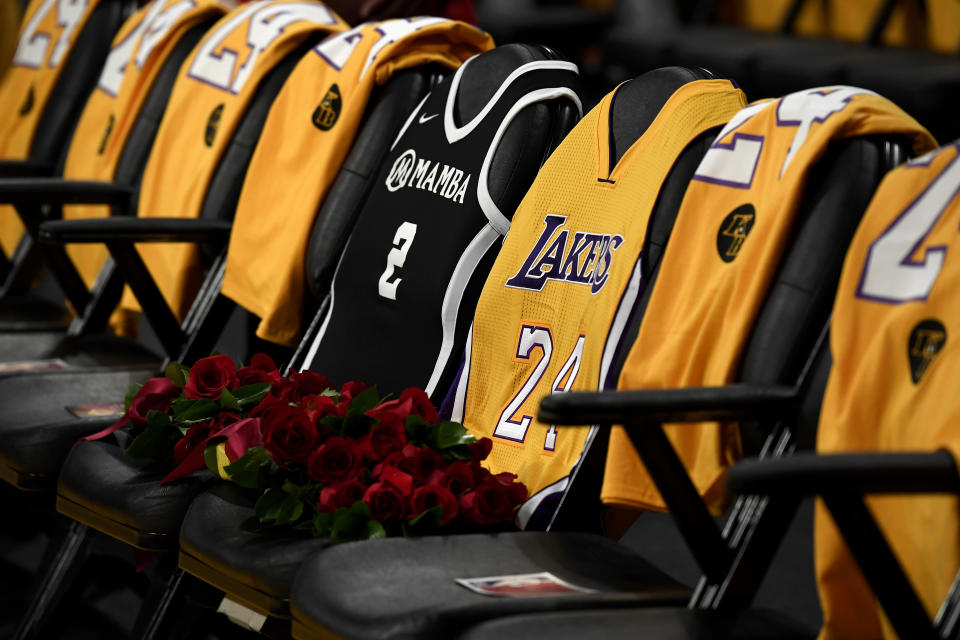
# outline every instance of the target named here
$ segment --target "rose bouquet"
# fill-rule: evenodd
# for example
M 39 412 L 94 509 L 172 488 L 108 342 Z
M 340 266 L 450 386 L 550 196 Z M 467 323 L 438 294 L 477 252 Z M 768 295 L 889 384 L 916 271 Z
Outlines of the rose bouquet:
M 159 459 L 173 467 L 163 483 L 206 468 L 225 479 L 256 492 L 255 514 L 264 526 L 289 526 L 340 541 L 444 531 L 472 531 L 504 526 L 527 496 L 527 489 L 510 473 L 493 474 L 481 464 L 493 445 L 487 437 L 477 441 L 460 423 L 441 421 L 423 390 L 409 387 L 396 398 L 380 398 L 376 388 L 349 381 L 338 390 L 325 376 L 309 371 L 282 376 L 270 357 L 257 353 L 249 366 L 238 368 L 228 356 L 218 355 L 200 360 L 190 369 L 173 362 L 163 378 L 155 378 L 128 391 L 125 414 L 116 424 L 88 439 L 97 439 L 125 426 L 133 437 L 125 452 L 131 457 Z

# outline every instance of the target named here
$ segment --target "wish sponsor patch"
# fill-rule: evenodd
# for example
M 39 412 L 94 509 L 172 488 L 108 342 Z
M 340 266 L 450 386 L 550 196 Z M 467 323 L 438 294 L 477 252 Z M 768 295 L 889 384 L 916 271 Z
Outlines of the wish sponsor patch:
M 124 414 L 125 408 L 123 402 L 105 402 L 101 403 L 84 403 L 66 407 L 66 409 L 78 418 L 111 417 L 118 417 Z
M 69 365 L 63 359 L 44 359 L 42 360 L 29 360 L 5 362 L 0 362 L 0 374 L 15 373 L 33 371 L 47 371 L 67 369 Z
M 596 590 L 578 586 L 565 581 L 548 572 L 522 574 L 462 579 L 456 579 L 457 583 L 470 590 L 482 595 L 501 597 L 543 597 L 550 596 L 595 593 Z

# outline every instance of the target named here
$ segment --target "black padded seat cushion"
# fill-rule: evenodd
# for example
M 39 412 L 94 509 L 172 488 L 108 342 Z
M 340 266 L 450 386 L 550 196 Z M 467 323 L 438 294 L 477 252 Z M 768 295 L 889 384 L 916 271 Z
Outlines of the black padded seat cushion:
M 271 529 L 257 530 L 256 520 L 253 516 L 253 493 L 223 482 L 197 497 L 187 512 L 180 533 L 181 567 L 236 598 L 248 600 L 248 604 L 284 617 L 289 616 L 287 603 L 294 578 L 304 558 L 327 546 L 327 539 L 307 537 L 303 533 Z
M 58 488 L 59 497 L 120 525 L 158 539 L 165 539 L 169 548 L 175 548 L 182 518 L 193 498 L 211 485 L 215 479 L 212 473 L 204 470 L 162 485 L 160 481 L 169 471 L 169 465 L 149 460 L 134 460 L 125 455 L 121 446 L 109 439 L 97 441 L 81 441 L 72 448 L 61 470 Z M 83 522 L 98 528 L 102 528 L 95 522 Z
M 80 336 L 64 336 L 63 332 L 50 331 L 48 326 L 38 325 L 31 328 L 21 329 L 8 333 L 0 333 L 0 362 L 32 360 L 61 359 L 72 367 L 121 368 L 137 369 L 146 367 L 159 368 L 162 358 L 141 342 L 108 334 Z M 6 374 L 0 373 L 0 377 L 21 376 L 27 373 L 21 371 Z
M 664 640 L 811 640 L 816 637 L 816 631 L 807 629 L 778 613 L 764 610 L 748 610 L 736 612 L 677 609 L 646 609 L 648 610 L 607 612 L 588 611 L 519 616 L 497 620 L 478 626 L 461 636 L 462 640 L 501 640 L 505 638 L 546 638 L 558 640 L 601 637 L 605 640 L 648 638 Z M 297 634 L 299 640 L 308 637 Z
M 36 294 L 29 292 L 23 295 L 5 297 L 0 304 L 0 332 L 17 331 L 41 331 L 64 330 L 70 322 L 72 316 L 62 303 L 58 303 Z M 6 358 L 6 354 L 0 351 L 1 357 Z
M 616 542 L 590 534 L 523 532 L 499 534 L 387 539 L 334 546 L 315 555 L 303 565 L 294 583 L 291 605 L 296 627 L 311 630 L 325 629 L 350 638 L 451 637 L 468 626 L 490 618 L 535 611 L 552 611 L 570 608 L 610 608 L 657 604 L 682 606 L 688 599 L 691 591 Z M 477 594 L 458 584 L 455 579 L 545 572 L 579 586 L 594 589 L 596 593 L 524 598 L 499 598 Z
M 49 489 L 53 488 L 56 474 L 77 439 L 95 432 L 111 424 L 116 418 L 77 419 L 66 407 L 96 401 L 111 401 L 121 399 L 130 384 L 142 382 L 151 376 L 152 370 L 74 373 L 65 371 L 54 371 L 25 376 L 0 378 L 0 467 L 8 467 L 21 473 L 36 475 L 50 474 Z M 51 393 L 43 393 L 37 389 L 49 389 Z

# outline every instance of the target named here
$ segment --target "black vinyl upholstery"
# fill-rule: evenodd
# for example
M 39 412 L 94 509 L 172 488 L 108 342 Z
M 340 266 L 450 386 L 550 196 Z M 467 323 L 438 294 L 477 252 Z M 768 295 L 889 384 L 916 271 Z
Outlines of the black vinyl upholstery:
M 639 611 L 596 612 L 567 612 L 536 616 L 516 616 L 490 622 L 471 630 L 459 637 L 465 640 L 491 640 L 509 637 L 527 638 L 534 635 L 557 640 L 576 639 L 601 635 L 607 640 L 646 637 L 662 640 L 800 640 L 811 640 L 816 637 L 816 632 L 773 612 L 758 610 L 736 612 L 677 609 L 650 609 Z

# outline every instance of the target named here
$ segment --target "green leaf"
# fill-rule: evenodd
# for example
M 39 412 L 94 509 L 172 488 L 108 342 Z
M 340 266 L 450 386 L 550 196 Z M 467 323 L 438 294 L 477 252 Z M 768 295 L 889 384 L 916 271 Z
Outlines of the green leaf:
M 433 448 L 439 450 L 447 449 L 461 445 L 468 445 L 476 442 L 476 438 L 466 430 L 462 424 L 455 422 L 441 422 L 434 427 L 427 438 L 427 443 Z
M 225 409 L 233 409 L 239 411 L 242 409 L 240 404 L 234 395 L 226 389 L 222 389 L 220 397 L 220 406 Z
M 408 440 L 416 444 L 423 444 L 425 440 L 428 436 L 431 430 L 431 425 L 418 415 L 412 414 L 405 418 L 405 429 L 407 434 Z
M 272 459 L 268 451 L 261 445 L 250 449 L 240 458 L 225 468 L 230 480 L 240 486 L 248 488 L 256 488 L 260 486 L 260 481 L 263 469 L 271 464 Z
M 254 507 L 254 513 L 261 522 L 265 522 L 273 519 L 280 505 L 288 496 L 282 491 L 278 489 L 272 488 L 266 490 L 257 500 Z
M 352 399 L 348 409 L 348 413 L 357 413 L 362 414 L 374 408 L 380 404 L 380 398 L 377 389 L 373 386 L 362 392 Z
M 139 392 L 143 385 L 141 384 L 131 384 L 126 393 L 124 405 L 125 405 L 125 412 L 129 409 L 132 402 L 135 397 Z
M 283 501 L 279 504 L 274 515 L 274 519 L 277 525 L 282 525 L 294 522 L 303 514 L 304 509 L 304 505 L 300 498 L 297 496 L 287 494 Z
M 369 520 L 366 525 L 367 531 L 366 539 L 372 539 L 387 538 L 387 533 L 383 526 L 379 521 Z
M 451 447 L 440 452 L 442 457 L 449 460 L 469 461 L 473 459 L 473 453 L 469 446 L 470 445 L 460 445 L 453 447 Z
M 243 386 L 233 391 L 232 395 L 241 406 L 258 402 L 264 398 L 269 392 L 272 385 L 268 382 L 262 382 Z
M 318 421 L 325 427 L 333 433 L 342 434 L 342 430 L 344 419 L 338 416 L 325 416 Z
M 186 399 L 174 402 L 172 406 L 173 410 L 173 420 L 178 423 L 185 424 L 190 424 L 204 421 L 214 417 L 219 413 L 220 408 L 216 403 L 209 399 Z
M 168 416 L 158 411 L 152 410 L 147 413 L 147 425 L 133 440 L 124 452 L 127 456 L 136 459 L 159 459 L 166 460 L 172 458 L 172 449 L 181 436 L 179 430 L 174 428 Z
M 416 532 L 422 532 L 431 531 L 439 528 L 443 513 L 443 507 L 439 504 L 424 511 L 415 517 L 411 519 L 408 523 L 411 529 Z
M 165 368 L 165 375 L 172 383 L 178 387 L 183 388 L 186 384 L 189 378 L 190 369 L 177 362 L 172 362 Z
M 316 537 L 325 537 L 330 535 L 333 521 L 333 514 L 325 512 L 321 512 L 316 514 L 312 521 L 312 534 Z
M 339 393 L 336 389 L 328 388 L 323 390 L 323 391 L 318 395 L 324 397 L 329 397 L 333 398 L 335 402 L 339 399 Z
M 340 428 L 341 435 L 345 437 L 358 438 L 367 434 L 377 421 L 363 413 L 355 413 L 351 410 L 343 421 Z
M 371 520 L 369 509 L 363 501 L 358 501 L 349 507 L 339 509 L 334 513 L 330 533 L 331 543 L 335 544 L 343 542 L 366 539 L 368 532 L 368 524 Z

